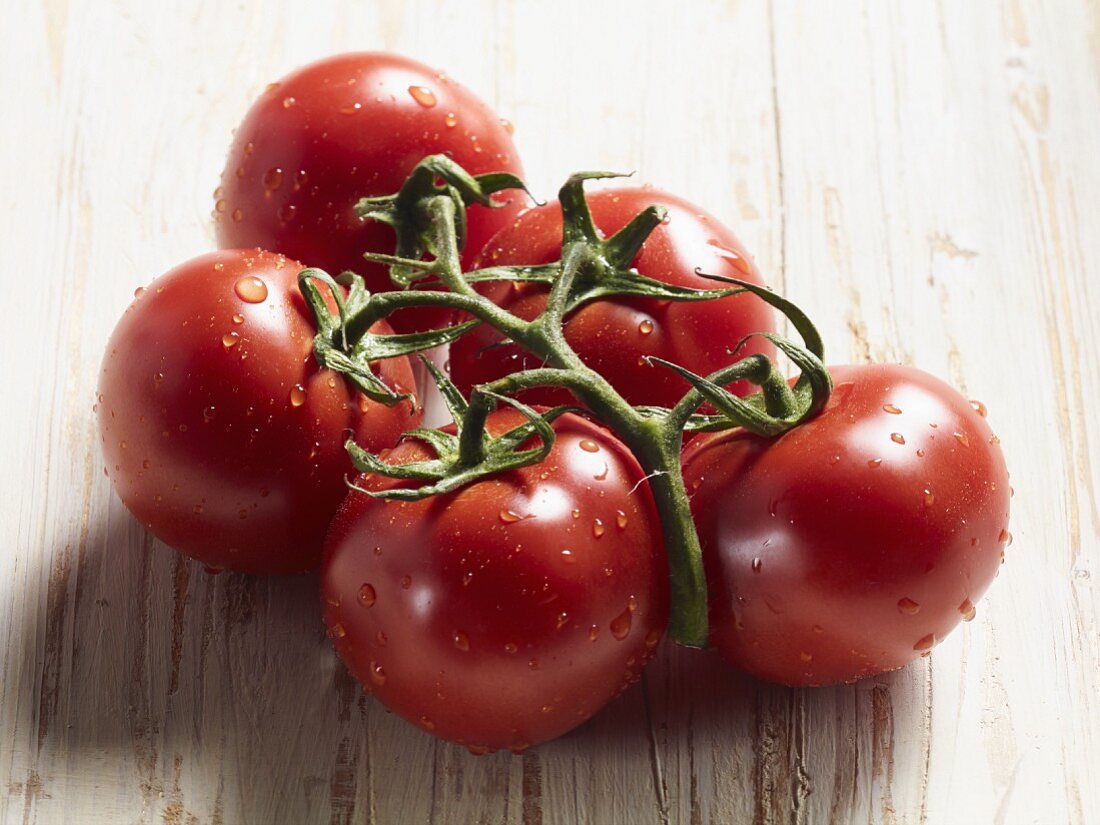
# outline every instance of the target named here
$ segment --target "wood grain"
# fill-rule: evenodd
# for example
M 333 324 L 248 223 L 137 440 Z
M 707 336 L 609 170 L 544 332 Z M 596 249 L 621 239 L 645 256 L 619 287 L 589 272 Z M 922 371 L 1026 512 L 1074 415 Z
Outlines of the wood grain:
M 1100 522 L 1096 490 L 1100 456 L 1090 411 L 1100 403 L 1100 150 L 1100 5 L 1093 0 L 972 2 L 533 2 L 147 3 L 13 0 L 4 7 L 7 47 L 0 51 L 0 215 L 11 260 L 0 273 L 8 313 L 0 332 L 6 422 L 0 445 L 0 821 L 16 823 L 535 823 L 1094 822 L 1100 820 Z M 364 48 L 395 49 L 447 69 L 514 121 L 534 191 L 548 195 L 573 168 L 619 168 L 688 196 L 733 225 L 772 281 L 812 312 L 838 361 L 895 360 L 920 364 L 987 403 L 1014 472 L 1013 543 L 1001 575 L 971 622 L 913 667 L 851 686 L 799 691 L 758 683 L 693 650 L 665 649 L 638 686 L 577 732 L 521 756 L 476 757 L 415 730 L 363 696 L 323 638 L 312 577 L 275 581 L 209 575 L 150 538 L 113 497 L 102 471 L 90 409 L 102 345 L 134 288 L 211 244 L 210 197 L 234 123 L 267 81 L 328 52 Z

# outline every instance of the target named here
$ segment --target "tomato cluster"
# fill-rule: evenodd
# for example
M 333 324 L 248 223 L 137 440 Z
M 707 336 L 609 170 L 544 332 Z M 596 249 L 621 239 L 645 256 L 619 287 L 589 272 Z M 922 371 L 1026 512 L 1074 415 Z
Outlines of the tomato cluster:
M 107 473 L 125 506 L 160 540 L 208 566 L 256 574 L 320 572 L 324 618 L 336 650 L 367 691 L 419 727 L 481 753 L 505 747 L 517 752 L 576 727 L 639 677 L 684 599 L 679 538 L 701 553 L 710 647 L 758 677 L 795 685 L 832 684 L 902 667 L 970 617 L 1004 557 L 1010 492 L 1004 460 L 981 407 L 925 373 L 898 365 L 820 366 L 822 403 L 787 415 L 801 388 L 763 377 L 779 346 L 805 371 L 817 357 L 780 340 L 761 276 L 746 249 L 717 219 L 682 198 L 645 187 L 601 189 L 586 200 L 580 219 L 556 201 L 524 210 L 512 182 L 522 171 L 508 124 L 453 79 L 403 57 L 358 52 L 313 63 L 268 86 L 237 130 L 213 205 L 219 250 L 187 261 L 138 291 L 107 344 L 96 407 Z M 357 326 L 353 318 L 379 294 L 405 287 L 373 253 L 394 254 L 406 219 L 439 232 L 441 211 L 368 220 L 362 204 L 392 197 L 428 155 L 444 156 L 467 174 L 430 185 L 455 200 L 484 180 L 497 186 L 462 203 L 452 236 L 461 269 L 507 274 L 478 281 L 466 297 L 373 316 Z M 450 407 L 469 414 L 465 396 L 508 401 L 478 421 L 425 432 L 410 359 L 424 330 L 447 336 L 452 383 L 435 371 Z M 523 339 L 475 311 L 481 300 L 523 325 L 551 314 L 570 258 L 618 285 L 569 303 L 554 329 Z M 718 431 L 687 438 L 681 457 L 644 422 L 674 419 L 688 390 L 702 393 L 691 426 Z M 518 374 L 534 375 L 547 363 L 578 378 L 491 391 Z M 508 443 L 520 458 L 491 473 L 487 445 Z M 637 244 L 614 246 L 648 209 L 654 219 Z M 312 293 L 306 267 L 347 274 Z M 435 236 L 421 266 L 445 281 L 448 271 L 430 266 L 442 243 Z M 655 418 L 629 418 L 633 404 Z

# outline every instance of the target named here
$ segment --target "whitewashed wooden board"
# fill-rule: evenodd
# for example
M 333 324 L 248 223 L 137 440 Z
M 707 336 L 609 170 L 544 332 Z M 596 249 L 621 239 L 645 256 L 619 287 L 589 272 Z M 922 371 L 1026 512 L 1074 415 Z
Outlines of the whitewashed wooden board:
M 1100 402 L 1100 5 L 1094 0 L 972 2 L 445 2 L 179 3 L 6 0 L 0 5 L 0 225 L 4 236 L 0 474 L 0 821 L 16 823 L 117 823 L 666 822 L 1083 823 L 1100 821 L 1100 518 L 1094 481 L 1100 473 L 1095 411 Z M 818 320 L 836 360 L 895 359 L 922 365 L 987 403 L 1013 469 L 1015 545 L 976 619 L 911 668 L 846 687 L 798 691 L 753 682 L 702 653 L 666 649 L 640 685 L 578 731 L 521 756 L 476 757 L 415 730 L 362 696 L 323 638 L 312 578 L 274 581 L 206 573 L 149 538 L 112 496 L 94 445 L 91 405 L 101 347 L 135 287 L 212 244 L 210 198 L 233 125 L 264 84 L 299 64 L 338 50 L 395 49 L 447 69 L 512 119 L 535 191 L 548 196 L 574 168 L 636 169 L 640 177 L 690 197 L 732 224 L 764 271 Z

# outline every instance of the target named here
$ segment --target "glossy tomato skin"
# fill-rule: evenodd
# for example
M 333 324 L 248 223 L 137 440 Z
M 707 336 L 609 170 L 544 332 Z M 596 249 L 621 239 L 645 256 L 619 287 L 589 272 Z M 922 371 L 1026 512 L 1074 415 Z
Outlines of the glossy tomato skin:
M 619 299 L 593 302 L 566 318 L 565 337 L 584 362 L 607 378 L 626 399 L 634 404 L 673 406 L 689 388 L 687 382 L 665 369 L 642 362 L 642 355 L 656 355 L 706 375 L 734 361 L 727 351 L 750 333 L 775 331 L 775 320 L 768 305 L 754 296 L 746 294 L 692 304 L 648 299 Z M 668 208 L 669 220 L 652 233 L 633 262 L 641 274 L 670 284 L 705 289 L 715 288 L 715 282 L 695 274 L 696 267 L 707 273 L 765 283 L 750 256 L 730 230 L 700 208 L 680 198 L 652 188 L 638 187 L 596 191 L 587 196 L 594 221 L 605 236 L 612 235 L 648 206 L 658 204 Z M 540 264 L 556 261 L 561 257 L 562 219 L 558 202 L 528 210 L 490 240 L 473 266 Z M 521 369 L 539 366 L 541 362 L 517 346 L 495 346 L 502 338 L 493 328 L 481 326 L 452 345 L 450 359 L 453 379 L 463 390 Z M 525 319 L 535 318 L 545 307 L 545 286 L 494 283 L 482 290 L 493 300 Z M 545 404 L 572 403 L 572 397 L 564 391 L 539 389 L 522 396 L 528 401 Z M 774 348 L 761 338 L 751 339 L 741 354 L 761 352 L 774 355 Z M 751 391 L 747 382 L 738 382 L 733 389 L 742 394 Z
M 352 491 L 336 516 L 327 540 L 322 582 L 325 619 L 337 650 L 356 678 L 388 707 L 422 729 L 481 753 L 506 747 L 516 751 L 563 734 L 586 720 L 635 680 L 657 645 L 668 619 L 667 566 L 658 518 L 638 464 L 622 444 L 591 422 L 568 414 L 555 421 L 557 441 L 545 462 L 475 483 L 454 493 L 413 503 L 380 501 Z M 489 432 L 503 432 L 524 420 L 509 409 L 490 416 Z M 395 463 L 429 455 L 420 444 L 404 442 L 388 458 Z M 358 482 L 369 490 L 392 487 L 396 482 L 363 476 Z
M 362 442 L 383 450 L 420 419 L 408 400 L 390 408 L 369 400 L 336 373 L 319 368 L 312 354 L 313 324 L 295 280 L 301 264 L 261 250 L 230 250 L 199 256 L 164 274 L 137 296 L 114 330 L 102 366 L 96 403 L 106 469 L 125 506 L 162 541 L 212 567 L 251 573 L 277 574 L 302 572 L 318 566 L 326 527 L 345 494 L 345 476 L 354 471 L 342 445 L 349 430 Z M 382 362 L 382 377 L 397 390 L 413 386 L 407 358 Z
M 386 267 L 365 262 L 361 256 L 367 251 L 393 253 L 394 236 L 389 226 L 357 217 L 353 208 L 361 197 L 396 194 L 415 165 L 428 154 L 446 153 L 473 175 L 500 170 L 522 175 L 522 169 L 508 128 L 481 100 L 448 76 L 410 59 L 395 54 L 365 52 L 336 55 L 300 68 L 270 86 L 257 99 L 236 132 L 215 198 L 216 235 L 222 248 L 262 246 L 336 274 L 347 269 L 363 274 L 372 292 L 394 289 Z M 521 193 L 504 192 L 495 196 L 502 208 L 470 207 L 466 263 L 494 232 L 511 221 L 522 206 Z M 394 314 L 393 325 L 400 330 L 440 321 L 444 313 L 416 312 Z
M 848 681 L 901 667 L 927 651 L 961 621 L 973 617 L 974 607 L 997 573 L 1007 541 L 1010 490 L 1004 457 L 979 405 L 973 405 L 942 381 L 911 367 L 892 365 L 832 367 L 835 390 L 823 413 L 772 442 L 738 431 L 697 437 L 684 451 L 684 472 L 703 549 L 710 596 L 710 642 L 724 658 L 760 677 L 792 685 L 814 685 Z

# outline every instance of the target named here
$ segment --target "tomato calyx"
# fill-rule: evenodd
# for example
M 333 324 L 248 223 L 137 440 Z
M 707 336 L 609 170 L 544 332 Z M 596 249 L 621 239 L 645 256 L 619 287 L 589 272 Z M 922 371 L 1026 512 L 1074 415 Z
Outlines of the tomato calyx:
M 455 489 L 485 475 L 537 463 L 547 455 L 553 438 L 548 419 L 568 408 L 538 413 L 510 396 L 535 387 L 564 387 L 583 404 L 586 412 L 621 438 L 641 465 L 659 513 L 668 562 L 671 599 L 669 635 L 683 645 L 705 647 L 708 633 L 707 591 L 700 547 L 680 466 L 680 453 L 684 429 L 727 429 L 741 426 L 771 437 L 787 430 L 821 410 L 831 390 L 819 336 L 806 316 L 787 300 L 753 284 L 714 277 L 716 289 L 682 287 L 647 278 L 630 266 L 633 259 L 667 212 L 657 204 L 642 210 L 618 232 L 605 240 L 596 228 L 583 190 L 587 181 L 617 176 L 608 172 L 581 172 L 570 177 L 560 191 L 563 225 L 561 260 L 544 266 L 498 266 L 464 273 L 460 261 L 465 206 L 485 194 L 483 187 L 507 188 L 506 176 L 470 177 L 445 158 L 429 157 L 412 173 L 401 192 L 390 198 L 365 200 L 361 215 L 390 223 L 399 235 L 397 255 L 365 254 L 365 260 L 389 265 L 394 282 L 405 289 L 383 293 L 359 292 L 342 328 L 325 339 L 360 343 L 371 325 L 403 309 L 429 306 L 450 308 L 474 317 L 475 321 L 436 331 L 424 338 L 382 342 L 409 352 L 417 344 L 426 348 L 462 335 L 472 323 L 486 323 L 537 357 L 543 365 L 473 387 L 469 404 L 434 370 L 456 421 L 456 434 L 420 430 L 409 434 L 432 445 L 438 458 L 396 467 L 350 443 L 347 447 L 359 469 L 425 483 L 387 497 L 419 498 Z M 765 355 L 737 356 L 744 342 L 730 342 L 730 365 L 704 378 L 668 361 L 652 361 L 681 374 L 693 386 L 673 408 L 631 406 L 605 378 L 585 364 L 564 337 L 565 316 L 586 303 L 619 296 L 656 298 L 667 301 L 706 301 L 750 291 L 786 315 L 805 343 L 767 335 L 804 373 L 792 389 Z M 478 292 L 474 284 L 487 281 L 540 282 L 549 287 L 544 311 L 527 321 Z M 520 428 L 494 440 L 485 436 L 485 417 L 501 402 L 517 407 L 528 420 Z M 730 394 L 722 385 L 741 377 L 761 386 L 761 392 L 744 400 Z M 522 448 L 533 436 L 541 441 L 540 447 Z M 700 416 L 699 409 L 709 403 L 716 412 Z
M 376 498 L 413 501 L 450 492 L 480 479 L 541 462 L 551 451 L 555 438 L 552 421 L 566 412 L 577 411 L 575 407 L 561 406 L 540 412 L 514 399 L 483 387 L 477 388 L 468 401 L 447 377 L 428 358 L 421 359 L 438 386 L 452 417 L 454 431 L 419 428 L 405 433 L 404 438 L 422 441 L 436 453 L 436 459 L 406 463 L 390 463 L 364 449 L 350 438 L 345 445 L 353 463 L 359 471 L 397 479 L 428 482 L 418 487 L 399 487 L 374 491 L 351 485 L 354 489 Z M 486 420 L 500 402 L 515 408 L 526 418 L 526 422 L 495 437 L 490 436 L 486 430 Z M 523 448 L 533 437 L 538 440 L 537 446 Z

